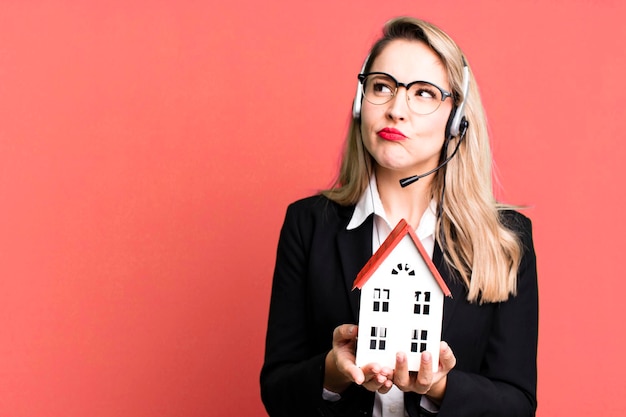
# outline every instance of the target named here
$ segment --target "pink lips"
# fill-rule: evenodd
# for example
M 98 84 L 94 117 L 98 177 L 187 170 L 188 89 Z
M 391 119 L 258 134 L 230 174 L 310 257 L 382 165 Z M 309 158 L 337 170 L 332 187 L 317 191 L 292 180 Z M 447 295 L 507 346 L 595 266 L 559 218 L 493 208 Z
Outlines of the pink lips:
M 396 129 L 392 128 L 384 128 L 377 132 L 377 133 L 382 139 L 390 141 L 398 141 L 405 140 L 407 137 L 400 131 Z

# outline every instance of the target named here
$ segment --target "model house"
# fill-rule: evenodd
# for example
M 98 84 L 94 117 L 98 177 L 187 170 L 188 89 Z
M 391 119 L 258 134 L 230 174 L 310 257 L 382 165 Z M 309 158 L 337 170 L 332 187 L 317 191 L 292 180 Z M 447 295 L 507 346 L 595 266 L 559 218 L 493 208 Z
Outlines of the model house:
M 356 363 L 358 367 L 373 362 L 395 369 L 395 355 L 400 351 L 407 353 L 409 371 L 419 371 L 421 352 L 426 351 L 431 353 L 433 360 L 433 371 L 437 371 L 438 367 L 444 296 L 451 296 L 450 291 L 421 244 L 415 231 L 402 219 L 360 272 L 354 282 L 354 288 L 361 288 Z

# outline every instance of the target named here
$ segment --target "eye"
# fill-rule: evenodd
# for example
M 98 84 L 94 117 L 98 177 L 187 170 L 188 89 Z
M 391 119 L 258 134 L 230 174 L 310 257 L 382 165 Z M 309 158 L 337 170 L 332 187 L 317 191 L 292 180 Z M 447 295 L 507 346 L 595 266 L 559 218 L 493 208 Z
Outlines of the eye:
M 382 81 L 378 81 L 374 83 L 372 87 L 374 92 L 386 94 L 391 94 L 393 90 L 391 86 L 387 83 L 381 82 Z
M 428 83 L 424 82 L 417 82 L 412 84 L 410 88 L 410 97 L 422 101 L 436 101 L 441 100 L 442 94 L 439 89 L 432 85 Z
M 415 96 L 421 99 L 436 99 L 438 96 L 437 91 L 434 87 L 426 86 L 420 86 L 416 88 L 415 95 Z
M 369 89 L 370 93 L 374 94 L 377 96 L 392 96 L 395 92 L 396 86 L 395 82 L 387 77 L 383 76 L 374 76 L 368 79 L 366 88 Z

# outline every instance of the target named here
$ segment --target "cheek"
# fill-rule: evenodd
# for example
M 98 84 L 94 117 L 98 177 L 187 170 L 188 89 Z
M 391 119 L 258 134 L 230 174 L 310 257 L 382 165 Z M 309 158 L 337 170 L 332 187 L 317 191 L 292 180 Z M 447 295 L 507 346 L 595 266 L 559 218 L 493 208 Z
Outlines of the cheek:
M 432 123 L 430 126 L 432 133 L 438 137 L 441 136 L 442 139 L 445 139 L 445 132 L 450 115 L 450 110 L 441 111 L 433 114 Z
M 369 127 L 370 129 L 374 120 L 380 119 L 380 117 L 384 117 L 384 111 L 380 115 L 383 106 L 375 106 L 366 101 L 362 102 L 361 115 L 361 128 L 364 133 Z
M 360 129 L 361 135 L 363 141 L 365 145 L 369 148 L 369 144 L 375 139 L 375 121 L 379 119 L 374 115 L 372 111 L 361 111 Z

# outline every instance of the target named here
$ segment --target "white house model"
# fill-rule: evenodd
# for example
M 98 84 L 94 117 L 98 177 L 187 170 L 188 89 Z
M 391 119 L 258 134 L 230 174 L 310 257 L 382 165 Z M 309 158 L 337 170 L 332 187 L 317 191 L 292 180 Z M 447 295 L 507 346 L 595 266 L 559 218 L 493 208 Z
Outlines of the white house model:
M 362 366 L 372 362 L 395 369 L 396 353 L 401 351 L 407 354 L 409 371 L 418 371 L 420 366 L 421 352 L 428 351 L 432 356 L 433 372 L 438 371 L 439 352 L 442 324 L 444 295 L 451 296 L 450 291 L 426 252 L 414 230 L 402 219 L 388 237 L 359 273 L 354 283 L 354 288 L 361 288 L 358 334 L 356 356 L 356 366 Z

